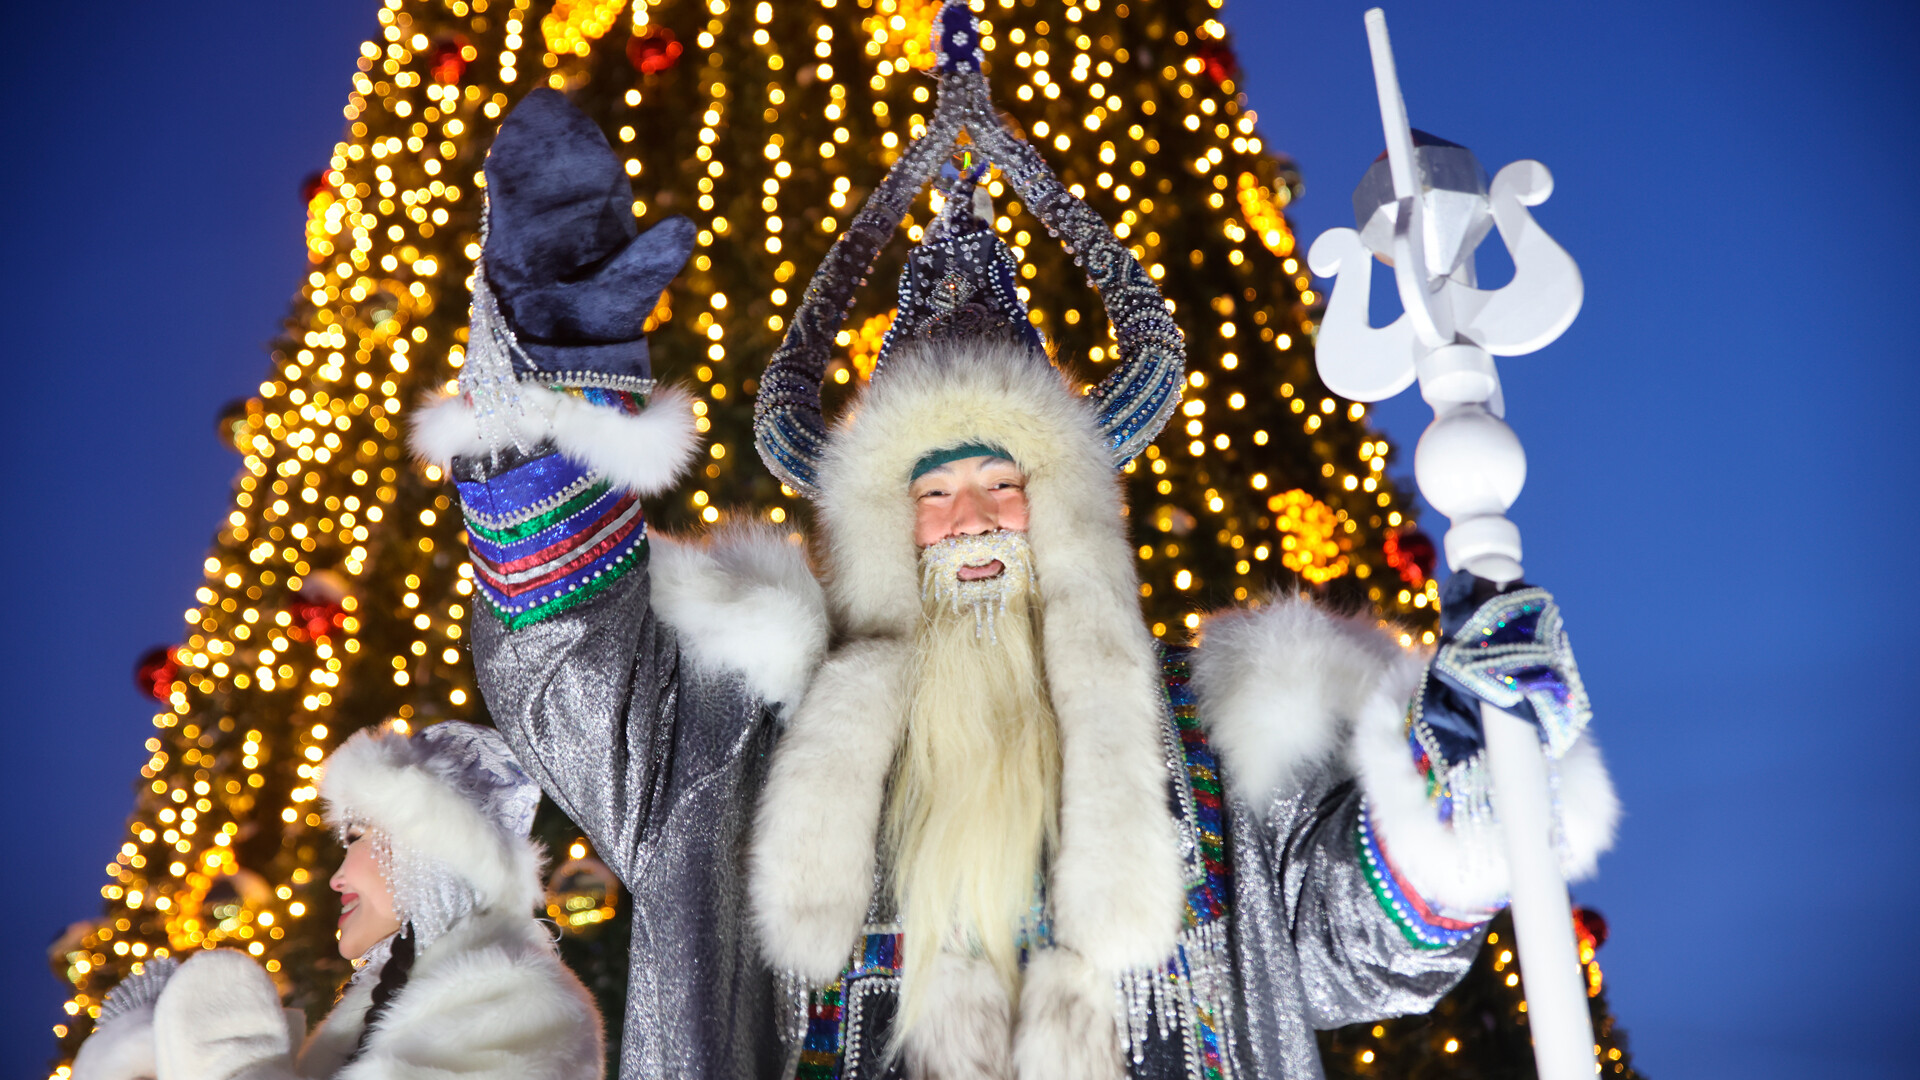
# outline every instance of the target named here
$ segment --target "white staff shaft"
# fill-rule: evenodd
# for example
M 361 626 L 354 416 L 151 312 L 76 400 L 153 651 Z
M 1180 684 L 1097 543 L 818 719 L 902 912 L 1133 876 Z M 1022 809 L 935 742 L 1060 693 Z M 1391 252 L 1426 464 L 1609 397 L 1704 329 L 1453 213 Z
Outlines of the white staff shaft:
M 1545 756 L 1535 727 L 1506 711 L 1482 702 L 1480 708 L 1495 799 L 1504 834 L 1511 880 L 1509 897 L 1539 1080 L 1591 1080 L 1596 1071 L 1591 1020 L 1573 928 L 1571 907 L 1551 836 L 1553 813 Z
M 1392 251 L 1371 242 L 1374 252 L 1390 259 L 1413 332 L 1375 331 L 1366 324 L 1364 298 L 1357 309 L 1349 305 L 1335 334 L 1336 302 L 1331 302 L 1321 341 L 1320 368 L 1353 377 L 1381 398 L 1397 391 L 1383 373 L 1394 365 L 1391 353 L 1413 347 L 1412 367 L 1436 416 L 1416 451 L 1416 478 L 1429 503 L 1454 522 L 1445 541 L 1450 566 L 1502 585 L 1520 579 L 1520 536 L 1504 515 L 1525 482 L 1524 451 L 1501 418 L 1497 378 L 1489 348 L 1455 329 L 1474 313 L 1454 310 L 1455 295 L 1471 287 L 1434 274 L 1419 254 L 1424 219 L 1438 211 L 1426 203 L 1419 157 L 1398 79 L 1384 12 L 1376 7 L 1365 18 L 1395 202 Z M 1481 706 L 1495 804 L 1503 829 L 1511 882 L 1510 898 L 1538 1074 L 1541 1080 L 1586 1080 L 1596 1073 L 1591 1022 L 1566 888 L 1552 835 L 1555 818 L 1544 751 L 1534 726 L 1500 709 Z M 1509 308 L 1565 309 L 1564 321 L 1550 332 L 1527 324 L 1505 354 L 1534 351 L 1554 339 L 1577 310 L 1582 288 L 1570 259 L 1553 244 L 1557 258 L 1527 264 L 1561 268 L 1558 279 L 1531 269 L 1497 292 Z M 1528 220 L 1518 206 L 1504 220 L 1492 209 L 1511 250 L 1526 240 L 1517 225 Z M 1335 266 L 1344 287 L 1366 297 L 1368 266 Z M 1522 203 L 1532 206 L 1550 189 L 1543 183 L 1525 183 Z

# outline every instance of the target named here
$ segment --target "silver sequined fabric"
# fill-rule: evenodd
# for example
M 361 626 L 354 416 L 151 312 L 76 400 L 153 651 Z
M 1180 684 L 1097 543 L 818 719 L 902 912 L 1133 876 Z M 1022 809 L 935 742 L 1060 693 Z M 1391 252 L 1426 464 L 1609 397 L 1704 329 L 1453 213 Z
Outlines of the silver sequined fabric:
M 630 982 L 621 1059 L 623 1080 L 730 1080 L 781 1076 L 804 1023 L 804 988 L 768 969 L 757 957 L 746 897 L 744 859 L 750 821 L 776 735 L 769 711 L 736 679 L 691 671 L 648 605 L 647 568 L 641 567 L 599 598 L 547 621 L 509 633 L 492 620 L 475 620 L 474 640 L 481 685 L 492 714 L 522 764 L 582 827 L 630 891 L 633 910 Z M 1223 1007 L 1228 1076 L 1269 1080 L 1309 1080 L 1323 1076 L 1313 1030 L 1428 1010 L 1468 970 L 1478 940 L 1440 951 L 1413 947 L 1373 899 L 1353 841 L 1361 798 L 1351 777 L 1330 763 L 1263 808 L 1226 799 L 1227 848 L 1232 869 L 1231 910 L 1210 938 L 1188 942 L 1196 984 Z M 1117 1018 L 1152 1044 L 1162 1020 L 1152 1009 L 1153 986 L 1116 987 Z M 1141 1054 L 1129 1071 L 1143 1080 L 1195 1076 L 1186 1053 Z

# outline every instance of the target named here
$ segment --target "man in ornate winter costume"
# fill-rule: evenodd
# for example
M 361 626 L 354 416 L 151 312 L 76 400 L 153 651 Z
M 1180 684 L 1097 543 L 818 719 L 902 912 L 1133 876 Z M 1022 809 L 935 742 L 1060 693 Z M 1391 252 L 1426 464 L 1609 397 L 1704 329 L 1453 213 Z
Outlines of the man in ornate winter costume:
M 1429 669 L 1372 625 L 1292 600 L 1214 617 L 1196 649 L 1161 648 L 1143 626 L 1116 468 L 1147 445 L 1177 403 L 1184 375 L 1180 339 L 1150 278 L 991 111 L 965 4 L 940 14 L 940 107 L 827 257 L 760 385 L 755 434 L 768 468 L 819 507 L 821 584 L 784 534 L 729 529 L 698 542 L 644 536 L 635 499 L 670 488 L 693 446 L 669 421 L 685 405 L 649 388 L 643 341 L 626 366 L 591 369 L 551 330 L 531 345 L 516 290 L 590 277 L 651 243 L 675 268 L 689 247 L 605 225 L 597 246 L 558 237 L 554 206 L 625 205 L 624 180 L 602 138 L 555 95 L 533 94 L 503 126 L 488 167 L 492 219 L 462 396 L 425 417 L 415 443 L 460 480 L 478 583 L 492 615 L 475 618 L 474 651 L 489 710 L 518 753 L 631 889 L 634 927 L 622 1076 L 915 1078 L 1319 1077 L 1314 1029 L 1426 1010 L 1464 974 L 1505 883 L 1461 681 Z M 856 285 L 963 129 L 1028 207 L 1072 246 L 1105 300 L 1122 352 L 1120 370 L 1085 396 L 1051 366 L 1014 292 L 1010 258 L 980 218 L 970 177 L 961 177 L 902 277 L 900 308 L 870 386 L 831 428 L 818 411 L 826 354 Z M 1543 722 L 1577 731 L 1585 706 L 1550 599 L 1534 590 L 1493 597 L 1494 634 L 1456 644 L 1513 646 L 1534 665 L 1514 675 Z M 1609 843 L 1617 806 L 1596 750 L 1583 736 L 1560 759 L 1565 867 L 1580 876 Z M 557 254 L 548 275 L 510 283 L 491 268 L 540 247 Z M 603 304 L 644 313 L 666 278 Z M 572 340 L 606 342 L 605 320 L 581 317 Z M 620 390 L 619 403 L 582 404 L 579 384 Z M 546 233 L 502 229 L 512 220 L 546 220 Z

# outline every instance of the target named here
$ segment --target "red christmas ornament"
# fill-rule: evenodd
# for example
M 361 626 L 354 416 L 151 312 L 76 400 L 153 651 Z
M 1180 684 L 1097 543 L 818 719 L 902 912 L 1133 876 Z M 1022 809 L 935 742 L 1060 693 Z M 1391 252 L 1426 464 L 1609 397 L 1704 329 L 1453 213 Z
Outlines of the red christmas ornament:
M 1608 938 L 1609 930 L 1607 921 L 1597 910 L 1585 907 L 1575 907 L 1573 913 L 1576 929 L 1578 936 L 1591 942 L 1592 947 L 1596 949 L 1605 944 Z
M 1194 54 L 1203 62 L 1205 74 L 1217 85 L 1224 83 L 1231 75 L 1237 63 L 1237 59 L 1232 49 L 1223 41 L 1207 40 L 1198 44 Z
M 171 685 L 176 679 L 180 666 L 174 648 L 165 646 L 156 646 L 142 655 L 136 663 L 134 674 L 136 684 L 141 691 L 160 701 L 165 701 L 171 696 Z
M 1431 577 L 1436 558 L 1436 549 L 1430 538 L 1418 530 L 1408 530 L 1403 532 L 1389 532 L 1383 542 L 1383 552 L 1389 565 L 1394 568 L 1409 587 L 1420 587 Z
M 457 36 L 450 38 L 443 38 L 435 42 L 430 58 L 430 70 L 436 82 L 447 85 L 459 83 L 468 62 L 467 52 L 472 50 L 466 38 Z
M 683 47 L 675 38 L 671 31 L 662 26 L 630 38 L 626 49 L 628 57 L 634 68 L 645 74 L 656 74 L 670 69 L 676 65 L 683 52 Z
M 330 171 L 322 170 L 310 174 L 303 179 L 301 189 L 302 202 L 310 204 L 318 193 L 332 188 L 332 177 Z
M 331 634 L 344 620 L 344 611 L 339 604 L 332 601 L 297 599 L 288 609 L 294 620 L 295 627 L 304 631 L 310 640 Z

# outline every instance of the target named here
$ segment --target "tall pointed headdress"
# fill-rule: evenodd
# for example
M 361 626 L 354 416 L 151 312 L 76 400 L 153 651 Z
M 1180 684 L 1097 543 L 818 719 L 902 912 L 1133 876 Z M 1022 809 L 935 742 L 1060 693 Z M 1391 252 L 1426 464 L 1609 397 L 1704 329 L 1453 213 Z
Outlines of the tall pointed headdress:
M 783 484 L 810 498 L 817 494 L 817 467 L 829 438 L 820 402 L 829 354 L 858 288 L 918 194 L 949 159 L 963 130 L 973 152 L 999 168 L 1019 198 L 1075 258 L 1101 296 L 1118 342 L 1120 366 L 1092 391 L 1100 432 L 1116 468 L 1133 458 L 1159 433 L 1179 401 L 1184 379 L 1183 341 L 1157 287 L 1131 252 L 1117 241 L 1106 222 L 1064 188 L 1037 152 L 1005 127 L 992 106 L 981 66 L 979 25 L 965 0 L 946 0 L 934 22 L 939 82 L 937 106 L 924 135 L 906 148 L 816 269 L 782 343 L 768 362 L 755 402 L 755 442 L 764 463 Z M 973 172 L 949 193 L 949 205 L 908 261 L 901 283 L 902 303 L 887 344 L 905 336 L 960 336 L 984 329 L 1032 336 L 1031 324 L 1012 326 L 992 314 L 1009 312 L 1010 260 L 999 240 L 971 214 Z M 885 353 L 873 377 L 883 378 Z

